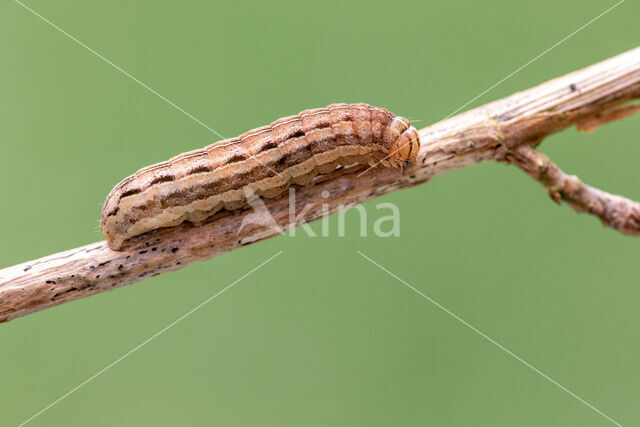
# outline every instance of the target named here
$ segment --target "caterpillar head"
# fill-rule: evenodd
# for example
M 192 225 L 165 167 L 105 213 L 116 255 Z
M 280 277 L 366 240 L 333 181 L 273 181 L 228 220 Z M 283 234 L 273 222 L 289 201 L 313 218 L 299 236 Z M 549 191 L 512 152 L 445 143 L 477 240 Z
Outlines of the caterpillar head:
M 393 133 L 399 135 L 391 146 L 389 152 L 389 159 L 392 165 L 396 167 L 404 167 L 412 161 L 416 159 L 420 148 L 420 139 L 417 130 L 412 126 L 408 120 L 402 117 L 395 117 L 390 127 Z

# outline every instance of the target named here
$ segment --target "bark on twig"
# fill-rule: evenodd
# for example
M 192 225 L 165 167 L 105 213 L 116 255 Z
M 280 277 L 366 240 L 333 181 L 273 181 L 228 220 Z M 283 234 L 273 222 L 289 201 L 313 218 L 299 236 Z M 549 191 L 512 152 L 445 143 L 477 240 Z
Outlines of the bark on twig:
M 570 176 L 566 174 L 550 161 L 548 157 L 528 145 L 522 145 L 507 154 L 507 160 L 516 165 L 544 186 L 548 191 L 551 198 L 559 204 L 564 200 L 574 209 L 578 212 L 590 213 L 599 217 L 605 225 L 627 234 L 640 234 L 640 203 L 629 200 L 623 197 L 611 194 L 584 184 L 575 176 Z
M 403 172 L 379 167 L 360 175 L 364 168 L 357 167 L 339 171 L 317 179 L 317 185 L 296 189 L 295 209 L 290 205 L 288 197 L 264 202 L 275 222 L 284 230 L 321 218 L 323 205 L 328 205 L 330 213 L 400 189 L 423 183 L 440 174 L 481 162 L 494 161 L 514 163 L 543 185 L 556 201 L 565 200 L 576 210 L 598 215 L 606 225 L 628 234 L 638 234 L 640 230 L 640 204 L 584 185 L 577 178 L 568 176 L 533 148 L 547 136 L 573 125 L 589 130 L 603 123 L 630 115 L 639 109 L 637 104 L 627 105 L 640 97 L 640 47 L 613 58 L 467 112 L 420 130 L 421 148 L 417 161 Z M 5 321 L 52 306 L 132 283 L 188 265 L 276 235 L 277 231 L 254 225 L 241 228 L 243 218 L 253 213 L 250 208 L 239 211 L 220 213 L 201 226 L 186 223 L 174 228 L 155 231 L 126 243 L 120 251 L 111 251 L 103 241 L 0 270 L 0 322 Z

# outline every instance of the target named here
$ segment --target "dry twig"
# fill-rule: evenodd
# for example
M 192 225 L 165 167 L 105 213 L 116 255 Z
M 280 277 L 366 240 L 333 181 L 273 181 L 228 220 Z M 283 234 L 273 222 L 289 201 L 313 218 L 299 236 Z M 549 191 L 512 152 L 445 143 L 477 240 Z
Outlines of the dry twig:
M 339 171 L 319 179 L 316 185 L 297 189 L 295 219 L 305 209 L 301 220 L 308 222 L 321 218 L 323 204 L 328 204 L 331 214 L 341 207 L 348 207 L 397 190 L 425 182 L 437 175 L 484 161 L 512 162 L 542 184 L 556 202 L 566 201 L 576 210 L 599 216 L 606 225 L 628 234 L 638 234 L 640 230 L 640 204 L 585 185 L 575 177 L 568 176 L 534 148 L 547 136 L 576 124 L 579 129 L 592 130 L 601 124 L 628 116 L 639 109 L 638 104 L 627 105 L 640 97 L 640 47 L 613 58 L 467 112 L 420 130 L 421 149 L 416 163 L 403 172 L 385 168 L 375 168 L 359 177 L 362 167 Z M 238 235 L 243 219 L 252 212 L 245 210 L 220 213 L 199 227 L 187 223 L 174 228 L 155 231 L 126 243 L 122 251 L 111 251 L 103 241 L 0 270 L 0 323 L 52 306 L 132 283 L 185 266 L 273 236 L 276 231 L 255 225 L 246 226 Z M 264 201 L 274 219 L 284 230 L 299 225 L 290 215 L 289 198 Z

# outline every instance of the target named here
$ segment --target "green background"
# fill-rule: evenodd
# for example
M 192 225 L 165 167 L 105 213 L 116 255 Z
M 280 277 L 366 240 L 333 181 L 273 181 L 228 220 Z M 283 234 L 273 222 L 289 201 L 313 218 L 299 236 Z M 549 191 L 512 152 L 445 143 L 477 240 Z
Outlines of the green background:
M 348 214 L 347 237 L 337 238 L 336 218 L 330 219 L 330 237 L 282 236 L 140 283 L 40 312 L 0 325 L 0 426 L 19 424 L 280 250 L 283 254 L 29 423 L 34 426 L 315 425 L 408 425 L 467 426 L 609 425 L 609 421 L 358 255 L 358 249 L 623 425 L 640 425 L 640 331 L 639 240 L 602 227 L 597 219 L 553 204 L 540 186 L 511 165 L 481 164 L 440 177 L 427 184 L 367 203 L 369 237 L 359 237 L 357 214 Z M 363 102 L 383 106 L 424 126 L 442 118 L 612 5 L 614 1 L 318 2 L 102 2 L 29 0 L 27 5 L 227 137 L 304 109 L 340 102 Z M 98 226 L 102 201 L 113 185 L 138 168 L 211 143 L 216 136 L 14 2 L 0 2 L 0 224 L 0 268 L 102 239 Z M 571 129 L 546 139 L 541 148 L 566 171 L 606 190 L 639 199 L 640 122 L 636 116 L 583 135 Z M 628 0 L 473 103 L 474 107 L 636 47 L 640 33 L 639 5 Z M 370 233 L 381 202 L 395 203 L 401 211 L 401 237 L 377 238 Z

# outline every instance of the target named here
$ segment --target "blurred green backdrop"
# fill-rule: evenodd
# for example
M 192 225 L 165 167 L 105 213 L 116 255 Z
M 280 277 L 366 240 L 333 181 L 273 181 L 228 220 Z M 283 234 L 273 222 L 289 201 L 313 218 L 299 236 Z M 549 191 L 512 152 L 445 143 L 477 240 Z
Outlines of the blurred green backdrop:
M 640 240 L 603 228 L 596 219 L 553 204 L 539 185 L 511 166 L 484 164 L 442 176 L 425 185 L 386 196 L 366 205 L 371 218 L 378 218 L 377 203 L 394 202 L 401 210 L 401 238 L 359 237 L 357 214 L 348 215 L 347 237 L 336 238 L 336 218 L 331 219 L 331 237 L 283 236 L 118 290 L 36 313 L 0 326 L 0 425 L 17 425 L 281 249 L 278 258 L 32 421 L 32 426 L 317 425 L 413 425 L 468 426 L 606 425 L 610 422 L 356 254 L 360 250 L 623 425 L 640 424 L 639 263 Z M 28 0 L 27 5 L 222 134 L 230 137 L 285 115 L 335 102 L 365 102 L 386 107 L 425 126 L 442 118 L 612 5 L 614 1 L 318 2 L 101 2 Z M 0 268 L 101 239 L 98 224 L 103 199 L 114 184 L 140 167 L 213 142 L 219 138 L 11 0 L 0 3 L 0 165 L 1 225 Z M 541 147 L 563 169 L 609 191 L 640 199 L 638 118 L 634 117 L 583 135 L 569 129 L 546 140 Z M 479 105 L 636 47 L 640 34 L 639 5 L 628 0 L 472 104 Z

